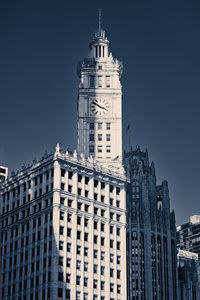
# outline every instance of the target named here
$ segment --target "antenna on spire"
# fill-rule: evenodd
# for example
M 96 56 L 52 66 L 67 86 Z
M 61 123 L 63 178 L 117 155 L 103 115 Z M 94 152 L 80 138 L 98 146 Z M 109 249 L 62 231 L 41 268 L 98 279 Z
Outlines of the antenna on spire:
M 101 9 L 99 7 L 99 32 L 101 29 Z

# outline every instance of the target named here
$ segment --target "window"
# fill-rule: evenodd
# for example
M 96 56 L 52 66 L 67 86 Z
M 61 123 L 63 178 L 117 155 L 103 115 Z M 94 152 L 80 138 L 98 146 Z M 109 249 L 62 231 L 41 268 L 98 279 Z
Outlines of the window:
M 108 74 L 106 77 L 106 87 L 110 87 L 110 76 Z
M 60 220 L 64 220 L 64 211 L 60 211 Z
M 59 256 L 59 265 L 62 266 L 63 266 L 63 256 Z
M 71 243 L 67 243 L 67 252 L 71 252 Z
M 88 256 L 88 248 L 86 247 L 84 247 L 84 256 Z
M 112 283 L 110 283 L 110 292 L 114 292 L 114 284 Z
M 96 214 L 97 216 L 98 212 L 98 207 L 94 207 L 94 214 Z
M 76 278 L 76 284 L 79 285 L 80 285 L 81 279 L 80 275 L 79 277 L 78 275 Z
M 58 272 L 58 281 L 63 281 L 63 272 Z
M 80 270 L 81 268 L 81 261 L 77 260 L 76 265 L 77 270 Z
M 105 282 L 103 281 L 101 281 L 101 290 L 105 290 Z
M 104 203 L 105 197 L 104 195 L 101 195 L 101 202 Z
M 90 154 L 94 153 L 94 145 L 89 145 L 89 150 Z
M 106 148 L 106 153 L 110 153 L 111 152 L 111 148 L 110 145 L 107 145 Z
M 84 272 L 87 272 L 88 270 L 88 263 L 86 262 L 84 262 Z
M 94 258 L 98 258 L 98 250 L 95 249 L 94 252 Z
M 116 194 L 119 195 L 120 193 L 120 188 L 118 186 L 116 189 Z
M 68 200 L 68 207 L 72 207 L 72 204 L 73 200 L 69 199 Z
M 81 237 L 81 231 L 77 231 L 77 239 L 79 239 L 80 241 Z
M 71 258 L 67 258 L 66 265 L 68 268 L 71 266 Z
M 120 279 L 121 277 L 121 271 L 119 270 L 117 270 L 117 279 Z
M 97 231 L 98 227 L 98 223 L 95 219 L 94 224 L 94 229 L 96 229 Z
M 77 255 L 80 255 L 81 253 L 81 246 L 79 245 L 77 245 Z
M 102 123 L 98 123 L 98 130 L 102 130 Z
M 62 288 L 58 288 L 58 297 L 63 297 L 63 289 Z
M 65 169 L 61 169 L 61 177 L 64 177 L 65 175 Z
M 111 128 L 111 124 L 110 123 L 106 123 L 106 130 L 110 130 Z
M 76 300 L 81 300 L 81 292 L 77 291 L 76 294 Z
M 110 141 L 111 139 L 111 138 L 110 134 L 106 134 L 106 141 Z
M 102 153 L 102 145 L 98 145 L 98 153 Z
M 96 275 L 98 271 L 98 265 L 94 264 L 93 270 Z
M 63 235 L 64 233 L 64 227 L 62 226 L 60 226 L 60 230 L 59 231 L 60 235 Z
M 70 222 L 71 222 L 72 216 L 73 215 L 69 214 L 67 216 L 67 221 Z
M 101 223 L 101 231 L 104 231 L 105 229 L 105 224 L 103 223 Z
M 64 190 L 65 186 L 65 184 L 63 183 L 61 183 L 61 190 Z
M 112 267 L 110 270 L 110 277 L 114 277 L 114 269 Z
M 110 256 L 110 263 L 113 263 L 114 261 L 114 254 L 111 253 Z
M 100 74 L 98 77 L 98 87 L 102 87 L 102 76 Z
M 89 235 L 86 231 L 84 234 L 84 241 L 88 241 L 88 235 Z
M 88 278 L 86 276 L 84 279 L 84 287 L 87 287 L 88 285 Z
M 89 123 L 89 128 L 90 130 L 94 130 L 94 123 Z
M 114 189 L 113 185 L 110 185 L 110 193 L 112 193 Z
M 84 226 L 87 227 L 88 225 L 89 220 L 88 219 L 84 219 Z
M 98 141 L 102 141 L 102 134 L 98 134 Z
M 113 240 L 110 240 L 110 248 L 113 248 L 114 242 Z
M 96 280 L 94 280 L 93 284 L 93 288 L 96 289 L 97 289 L 98 285 L 98 281 Z
M 71 179 L 73 178 L 73 172 L 69 171 L 68 174 L 68 178 Z
M 95 86 L 95 76 L 94 75 L 90 75 L 90 76 L 89 79 L 90 77 L 89 83 L 90 81 L 90 88 L 94 88 Z
M 89 137 L 89 141 L 92 142 L 94 141 L 94 134 L 90 134 Z
M 117 241 L 117 250 L 120 250 L 120 241 Z
M 105 267 L 103 266 L 101 266 L 101 275 L 104 276 L 105 274 Z
M 119 256 L 117 256 L 117 264 L 120 264 L 121 262 L 121 257 Z
M 69 283 L 70 283 L 70 275 L 72 275 L 67 273 L 66 276 L 66 282 Z
M 65 198 L 61 197 L 60 200 L 60 204 L 63 205 L 64 205 Z
M 115 229 L 117 230 L 117 236 L 120 236 L 120 228 Z
M 67 228 L 67 237 L 71 237 L 71 228 Z
M 101 251 L 101 260 L 104 261 L 105 259 L 105 252 L 103 251 Z
M 77 216 L 77 225 L 81 225 L 81 217 L 79 216 Z
M 117 293 L 120 294 L 121 292 L 121 285 L 117 285 Z
M 78 174 L 78 182 L 80 182 L 81 184 L 82 179 L 82 175 L 80 174 Z
M 98 236 L 94 235 L 94 243 L 97 244 L 98 238 Z
M 110 205 L 113 206 L 113 202 L 114 202 L 113 198 L 110 198 Z
M 113 226 L 110 226 L 110 234 L 113 234 Z

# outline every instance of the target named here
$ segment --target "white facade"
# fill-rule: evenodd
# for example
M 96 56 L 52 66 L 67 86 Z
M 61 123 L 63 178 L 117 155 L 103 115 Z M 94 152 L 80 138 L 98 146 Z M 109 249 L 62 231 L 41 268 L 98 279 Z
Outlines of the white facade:
M 120 80 L 122 69 L 122 63 L 113 58 L 109 50 L 109 42 L 104 31 L 100 28 L 96 33 L 94 38 L 90 44 L 90 51 L 89 56 L 79 63 L 79 67 L 78 68 L 80 81 L 78 95 L 78 153 L 82 154 L 86 157 L 93 156 L 95 160 L 102 164 L 119 166 L 120 167 L 122 159 L 122 90 Z
M 5 300 L 17 299 L 38 300 L 56 299 L 85 300 L 126 300 L 126 229 L 125 176 L 101 167 L 92 160 L 87 160 L 75 154 L 63 153 L 58 146 L 54 155 L 47 156 L 9 178 L 2 184 L 0 192 L 0 235 L 1 239 L 0 252 L 1 269 L 0 276 L 0 299 Z

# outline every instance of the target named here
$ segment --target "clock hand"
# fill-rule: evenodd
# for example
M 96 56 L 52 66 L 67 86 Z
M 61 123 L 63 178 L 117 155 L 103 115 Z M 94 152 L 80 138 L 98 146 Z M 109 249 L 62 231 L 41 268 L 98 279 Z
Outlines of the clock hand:
M 97 103 L 94 103 L 94 105 L 98 106 L 98 107 L 103 109 L 107 111 L 108 110 Z

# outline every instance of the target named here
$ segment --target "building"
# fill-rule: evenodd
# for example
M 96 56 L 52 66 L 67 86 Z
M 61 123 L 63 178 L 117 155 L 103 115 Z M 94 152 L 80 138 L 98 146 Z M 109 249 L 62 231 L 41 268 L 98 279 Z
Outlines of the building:
M 8 168 L 4 167 L 5 166 L 0 166 L 0 183 L 4 182 L 6 180 L 8 176 Z
M 199 255 L 200 255 L 200 216 L 198 215 L 193 215 L 192 217 L 191 215 L 189 222 L 188 222 L 177 227 L 177 245 L 179 249 L 188 251 L 196 253 Z
M 78 65 L 79 84 L 78 99 L 78 152 L 83 154 L 86 157 L 93 156 L 99 163 L 112 167 L 115 165 L 120 167 L 122 160 L 122 95 L 120 79 L 122 71 L 122 63 L 115 59 L 113 57 L 109 49 L 109 42 L 106 36 L 105 31 L 101 29 L 101 25 L 89 45 L 90 49 L 89 55 L 82 61 Z
M 109 43 L 104 32 L 100 26 L 90 44 L 90 55 L 79 64 L 80 82 L 78 96 L 78 153 L 63 152 L 58 144 L 55 153 L 43 157 L 40 161 L 36 162 L 5 180 L 0 189 L 0 235 L 1 239 L 0 256 L 1 265 L 0 288 L 0 298 L 7 300 L 15 299 L 22 300 L 68 299 L 75 300 L 126 300 L 126 206 L 125 197 L 126 179 L 122 162 L 121 86 L 120 82 L 121 64 L 112 57 L 108 47 Z
M 200 299 L 200 263 L 198 259 L 198 254 L 184 250 L 179 250 L 178 253 L 178 273 L 179 295 L 179 300 L 196 300 Z
M 91 160 L 85 160 L 75 154 L 63 153 L 57 145 L 55 153 L 47 156 L 20 172 L 7 179 L 3 184 L 1 190 L 0 207 L 1 217 L 0 221 L 1 243 L 1 266 L 0 299 L 43 299 L 81 299 L 122 300 L 126 299 L 126 234 L 125 227 L 126 223 L 125 208 L 125 176 L 103 168 Z
M 148 300 L 173 300 L 177 299 L 177 275 L 176 242 L 176 233 L 175 218 L 174 211 L 170 212 L 170 201 L 167 181 L 163 181 L 161 185 L 157 185 L 154 163 L 149 164 L 148 151 L 142 152 L 138 146 L 136 149 L 125 153 L 125 161 L 128 180 L 127 195 L 127 265 L 128 299 Z

